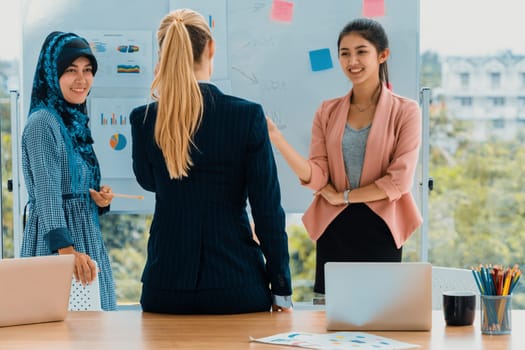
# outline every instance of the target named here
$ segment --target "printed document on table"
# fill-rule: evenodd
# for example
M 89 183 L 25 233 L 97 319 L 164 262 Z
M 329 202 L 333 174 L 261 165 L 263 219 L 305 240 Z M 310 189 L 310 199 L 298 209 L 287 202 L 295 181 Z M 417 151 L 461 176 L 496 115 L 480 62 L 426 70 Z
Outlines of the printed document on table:
M 360 332 L 339 332 L 323 334 L 319 334 L 306 332 L 291 332 L 278 334 L 263 338 L 254 338 L 250 337 L 250 341 L 276 345 L 283 345 L 311 349 L 336 350 L 382 350 L 405 349 L 420 347 L 420 345 L 406 343 L 368 333 Z

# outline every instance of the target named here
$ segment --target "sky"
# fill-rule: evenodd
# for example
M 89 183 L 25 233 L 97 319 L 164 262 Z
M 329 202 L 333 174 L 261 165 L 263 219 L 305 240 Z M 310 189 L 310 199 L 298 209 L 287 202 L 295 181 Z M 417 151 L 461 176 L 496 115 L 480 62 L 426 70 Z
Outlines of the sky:
M 518 23 L 523 23 L 523 18 L 525 14 L 525 0 L 420 0 L 421 15 L 420 20 L 420 46 L 421 52 L 428 50 L 435 51 L 443 55 L 484 55 L 509 50 L 516 54 L 525 54 L 524 26 Z
M 443 55 L 479 55 L 495 53 L 505 50 L 510 50 L 516 54 L 525 54 L 524 26 L 520 25 L 525 14 L 525 0 L 420 0 L 421 13 L 420 18 L 420 44 L 421 52 L 431 50 Z M 19 56 L 20 42 L 12 34 L 19 26 L 19 0 L 0 0 L 0 59 L 11 59 Z M 406 1 L 404 0 L 388 0 L 392 1 Z

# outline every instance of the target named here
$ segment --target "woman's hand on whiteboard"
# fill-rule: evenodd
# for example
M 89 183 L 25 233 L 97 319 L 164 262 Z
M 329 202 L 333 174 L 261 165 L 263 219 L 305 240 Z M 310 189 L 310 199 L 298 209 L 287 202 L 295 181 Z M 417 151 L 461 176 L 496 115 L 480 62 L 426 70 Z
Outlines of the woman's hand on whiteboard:
M 282 137 L 282 135 L 280 131 L 276 125 L 270 117 L 266 117 L 267 124 L 270 141 L 275 144 L 276 140 L 281 137 Z
M 309 161 L 300 154 L 288 143 L 279 129 L 270 117 L 266 117 L 267 124 L 270 141 L 279 151 L 293 171 L 299 178 L 299 179 L 305 183 L 310 183 L 312 170 Z
M 98 207 L 102 207 L 101 208 L 109 206 L 114 196 L 111 187 L 110 187 L 106 185 L 102 185 L 99 192 L 93 189 L 89 189 L 91 198 L 94 200 Z

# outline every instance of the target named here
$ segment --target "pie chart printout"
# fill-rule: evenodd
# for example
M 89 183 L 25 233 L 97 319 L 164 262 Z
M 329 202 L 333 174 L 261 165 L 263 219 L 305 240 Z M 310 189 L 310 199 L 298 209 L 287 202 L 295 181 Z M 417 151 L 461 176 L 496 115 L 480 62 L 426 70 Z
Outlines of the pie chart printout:
M 120 151 L 124 149 L 126 147 L 127 143 L 126 137 L 122 134 L 118 133 L 114 133 L 110 138 L 109 143 L 111 148 L 116 151 Z

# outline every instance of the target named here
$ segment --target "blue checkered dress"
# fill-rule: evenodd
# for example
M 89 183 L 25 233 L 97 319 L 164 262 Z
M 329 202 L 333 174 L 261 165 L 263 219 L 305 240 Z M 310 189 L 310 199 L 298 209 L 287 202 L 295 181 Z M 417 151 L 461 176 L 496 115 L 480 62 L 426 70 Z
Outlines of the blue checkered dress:
M 40 109 L 31 114 L 22 137 L 22 166 L 29 198 L 29 212 L 22 243 L 21 256 L 53 255 L 53 247 L 60 246 L 65 241 L 72 242 L 76 250 L 87 254 L 98 263 L 101 300 L 101 305 L 104 310 L 116 310 L 116 298 L 110 262 L 102 237 L 98 218 L 99 209 L 89 195 L 89 189 L 93 173 L 79 153 L 69 157 L 59 121 L 51 112 L 45 109 Z M 75 159 L 77 181 L 73 181 L 68 159 Z

